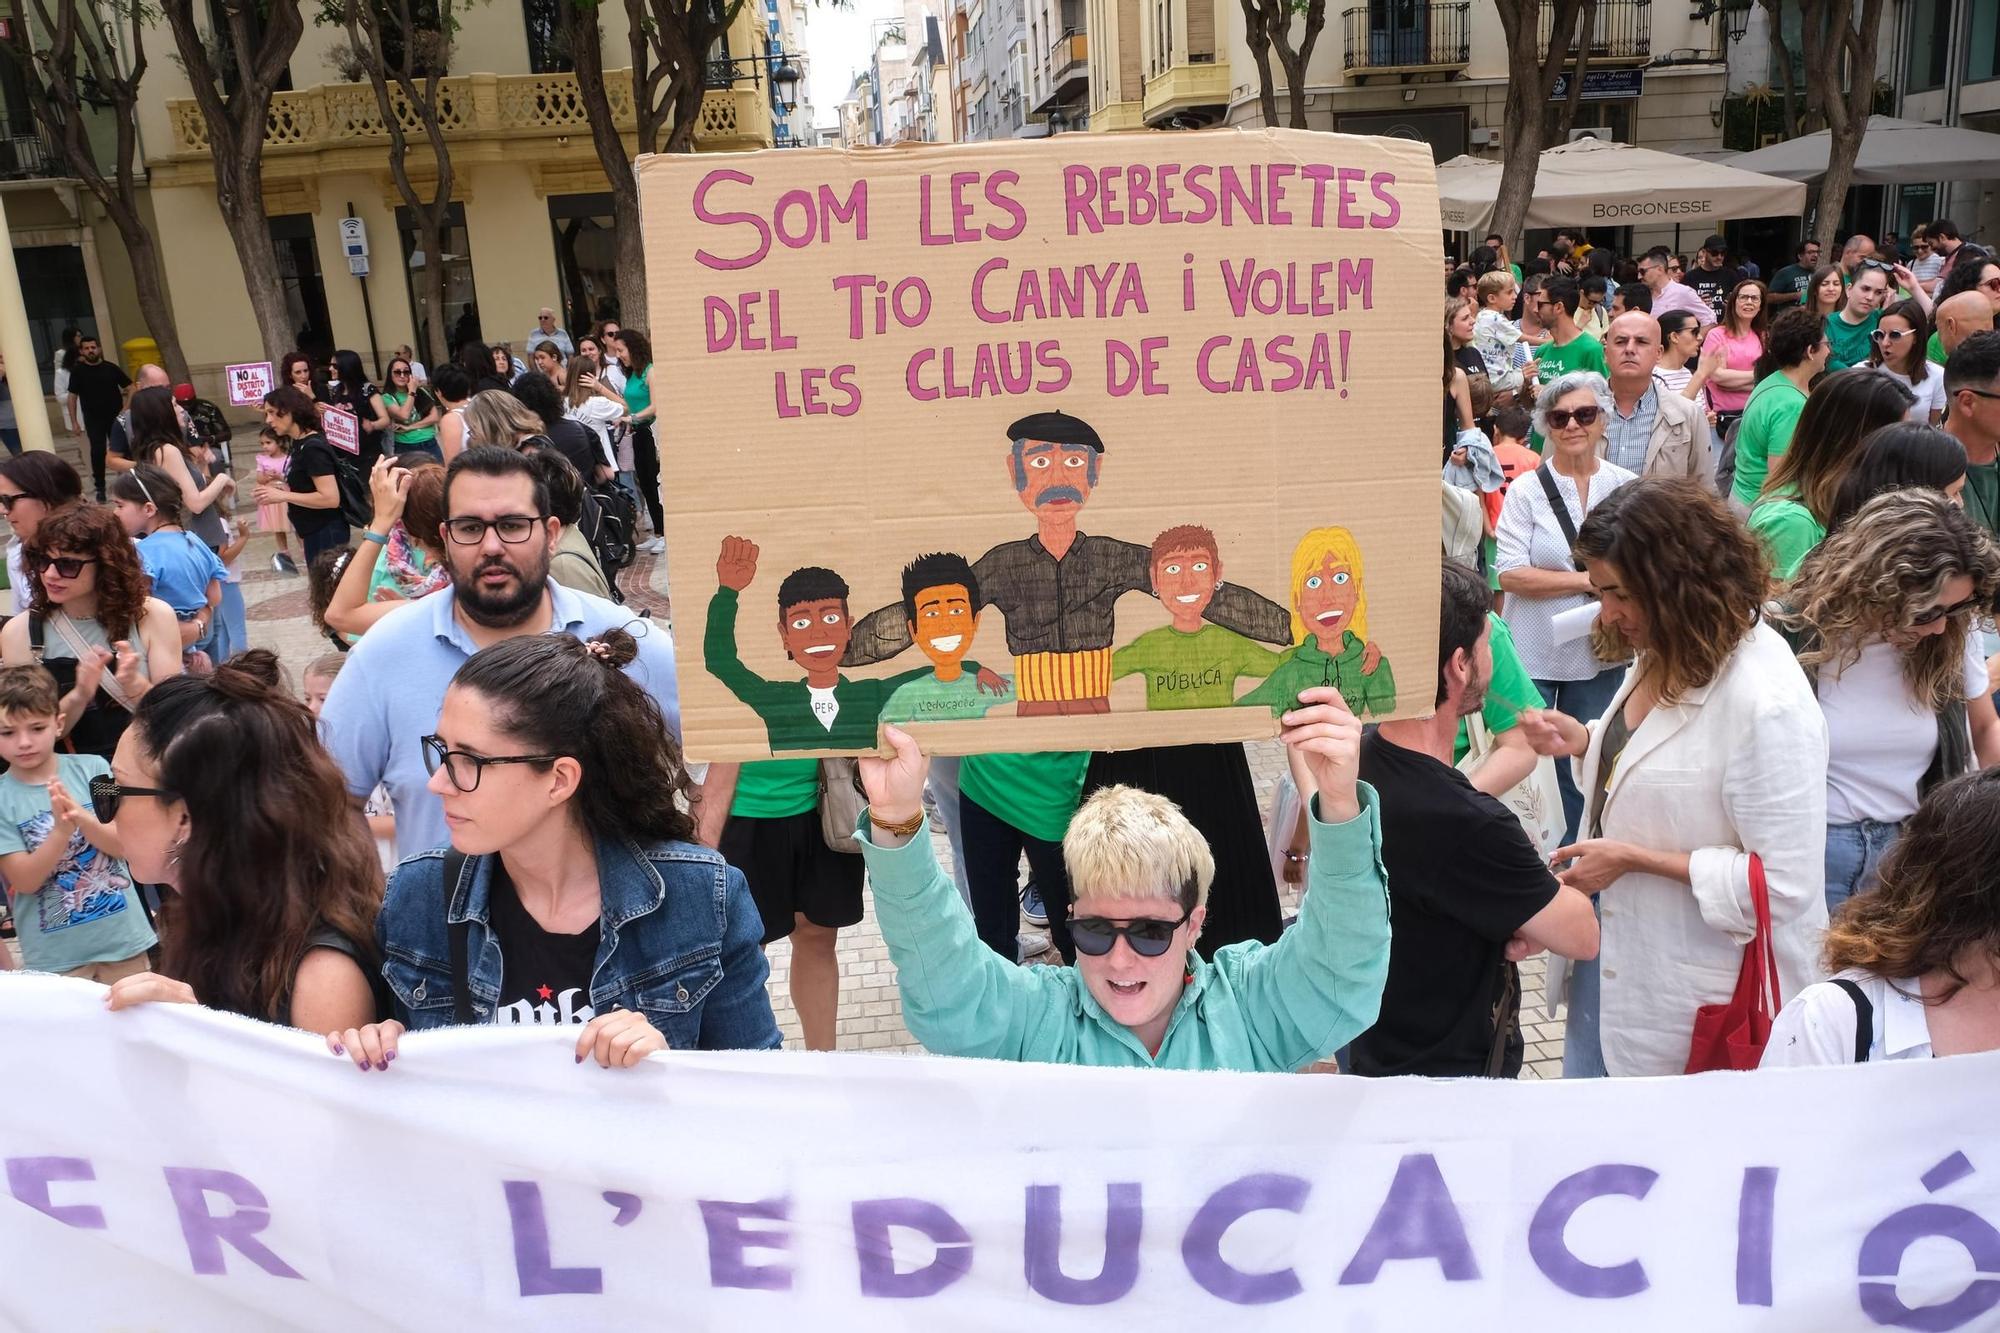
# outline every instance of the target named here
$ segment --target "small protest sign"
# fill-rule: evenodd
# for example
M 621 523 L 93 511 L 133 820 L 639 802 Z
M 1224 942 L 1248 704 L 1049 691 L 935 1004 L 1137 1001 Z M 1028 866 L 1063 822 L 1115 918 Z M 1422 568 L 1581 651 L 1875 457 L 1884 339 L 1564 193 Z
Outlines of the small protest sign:
M 912 726 L 935 752 L 1108 749 L 1268 736 L 1303 687 L 1335 684 L 1363 719 L 1424 713 L 1433 705 L 1440 550 L 1440 238 L 1433 162 L 1422 143 L 1284 130 L 1232 131 L 877 150 L 657 156 L 641 161 L 653 335 L 671 414 L 661 436 L 685 745 L 695 759 L 739 759 L 874 749 L 882 721 Z
M 260 406 L 274 387 L 273 365 L 269 362 L 232 364 L 224 367 L 228 401 L 233 406 Z
M 347 453 L 358 456 L 361 450 L 359 421 L 356 415 L 348 409 L 332 406 L 321 406 L 321 430 L 330 445 Z

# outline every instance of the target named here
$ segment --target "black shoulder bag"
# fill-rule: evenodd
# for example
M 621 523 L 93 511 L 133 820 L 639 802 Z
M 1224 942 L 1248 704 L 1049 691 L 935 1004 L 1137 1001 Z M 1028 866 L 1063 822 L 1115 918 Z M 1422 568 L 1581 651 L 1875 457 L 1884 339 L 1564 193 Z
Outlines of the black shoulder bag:
M 1857 1021 L 1854 1056 L 1854 1063 L 1865 1063 L 1869 1061 L 1873 1040 L 1872 1003 L 1856 982 L 1836 977 L 1832 982 L 1847 993 L 1855 1008 Z

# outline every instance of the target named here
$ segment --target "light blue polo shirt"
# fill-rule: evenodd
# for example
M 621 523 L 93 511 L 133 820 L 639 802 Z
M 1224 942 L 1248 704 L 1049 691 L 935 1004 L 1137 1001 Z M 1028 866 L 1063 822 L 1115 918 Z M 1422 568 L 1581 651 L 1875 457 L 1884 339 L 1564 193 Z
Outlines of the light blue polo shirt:
M 454 614 L 454 590 L 448 587 L 394 611 L 376 623 L 352 649 L 324 704 L 321 730 L 328 749 L 344 771 L 350 795 L 365 800 L 379 783 L 387 785 L 394 807 L 398 859 L 450 844 L 440 800 L 430 792 L 420 739 L 435 731 L 445 691 L 452 677 L 477 648 Z M 555 629 L 580 638 L 623 627 L 635 637 L 639 651 L 625 672 L 653 696 L 677 738 L 680 728 L 676 664 L 669 627 L 606 600 L 549 583 Z

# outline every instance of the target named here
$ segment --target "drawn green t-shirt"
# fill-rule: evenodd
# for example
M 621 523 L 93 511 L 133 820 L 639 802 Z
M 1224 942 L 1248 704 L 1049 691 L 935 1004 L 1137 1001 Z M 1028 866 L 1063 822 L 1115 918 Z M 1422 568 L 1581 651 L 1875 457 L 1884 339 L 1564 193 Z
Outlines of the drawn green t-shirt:
M 885 723 L 923 722 L 982 718 L 994 706 L 1015 701 L 1012 678 L 1002 678 L 1006 685 L 1003 693 L 989 693 L 980 688 L 972 672 L 962 671 L 958 677 L 948 682 L 939 679 L 933 671 L 896 688 L 883 707 L 880 720 Z
M 1284 655 L 1215 624 L 1205 624 L 1190 634 L 1168 625 L 1149 631 L 1113 653 L 1113 678 L 1139 673 L 1145 676 L 1148 710 L 1231 707 L 1238 677 L 1267 677 L 1280 664 Z
M 819 761 L 815 759 L 781 759 L 742 763 L 730 808 L 730 816 L 766 819 L 786 818 L 812 810 L 818 805 Z
M 1301 690 L 1329 684 L 1338 688 L 1355 717 L 1388 714 L 1395 707 L 1396 687 L 1387 657 L 1380 659 L 1373 674 L 1361 670 L 1367 644 L 1351 632 L 1343 632 L 1341 653 L 1330 658 L 1311 637 L 1292 648 L 1264 683 L 1236 701 L 1239 705 L 1268 705 L 1276 716 L 1296 706 Z

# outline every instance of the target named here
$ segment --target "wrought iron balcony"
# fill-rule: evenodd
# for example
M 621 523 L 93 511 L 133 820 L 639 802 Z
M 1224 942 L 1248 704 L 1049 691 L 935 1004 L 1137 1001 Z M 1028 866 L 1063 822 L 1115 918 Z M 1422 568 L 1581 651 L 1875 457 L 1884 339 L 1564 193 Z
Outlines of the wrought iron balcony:
M 69 174 L 60 155 L 53 148 L 43 134 L 38 131 L 22 135 L 0 134 L 0 180 L 49 179 L 64 177 Z
M 1651 58 L 1650 35 L 1651 0 L 1598 0 L 1588 38 L 1591 62 L 1644 62 Z M 1545 57 L 1549 48 L 1554 24 L 1555 0 L 1542 0 L 1538 29 L 1538 50 Z M 1579 42 L 1572 45 L 1572 60 L 1582 53 Z
M 1463 69 L 1469 62 L 1469 0 L 1374 0 L 1367 5 L 1349 9 L 1343 15 L 1346 70 L 1363 73 L 1373 72 Z

